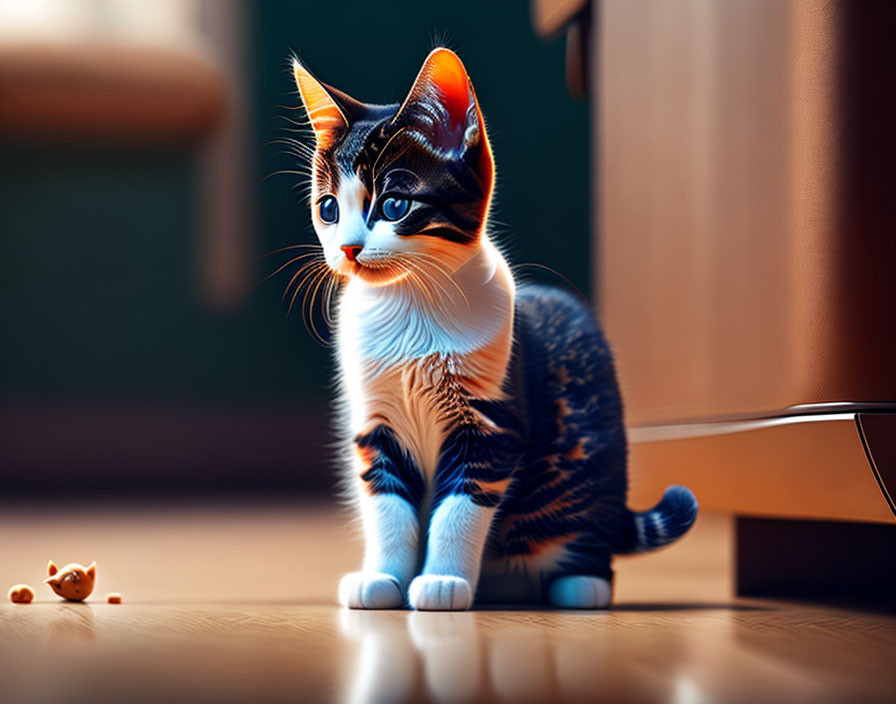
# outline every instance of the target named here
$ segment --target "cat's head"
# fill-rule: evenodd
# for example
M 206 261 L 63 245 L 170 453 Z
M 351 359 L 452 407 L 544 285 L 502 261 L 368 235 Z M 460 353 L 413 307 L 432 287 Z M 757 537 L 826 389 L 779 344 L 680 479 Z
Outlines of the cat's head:
M 318 81 L 299 61 L 293 60 L 294 76 L 317 143 L 312 160 L 311 208 L 313 224 L 329 267 L 335 272 L 376 285 L 386 285 L 412 276 L 419 280 L 455 271 L 471 257 L 484 232 L 493 187 L 494 165 L 482 115 L 466 70 L 455 52 L 439 47 L 428 55 L 406 99 L 399 105 L 375 105 L 362 103 Z

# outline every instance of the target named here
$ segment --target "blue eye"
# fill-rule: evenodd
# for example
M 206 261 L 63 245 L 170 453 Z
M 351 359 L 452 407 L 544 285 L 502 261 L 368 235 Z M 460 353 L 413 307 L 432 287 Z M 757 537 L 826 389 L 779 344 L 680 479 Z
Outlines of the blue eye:
M 410 200 L 405 198 L 389 197 L 383 200 L 380 206 L 381 211 L 385 219 L 391 221 L 397 221 L 404 217 L 410 209 Z
M 331 195 L 325 195 L 318 203 L 318 213 L 321 220 L 325 223 L 331 224 L 337 222 L 339 217 L 339 210 L 337 198 Z

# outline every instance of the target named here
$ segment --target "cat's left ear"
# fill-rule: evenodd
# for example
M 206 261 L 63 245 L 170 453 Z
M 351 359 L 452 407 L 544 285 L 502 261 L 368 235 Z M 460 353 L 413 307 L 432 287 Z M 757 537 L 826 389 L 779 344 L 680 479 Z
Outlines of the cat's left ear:
M 465 68 L 457 54 L 447 48 L 437 48 L 431 52 L 425 61 L 408 96 L 393 121 L 397 122 L 406 121 L 414 124 L 415 129 L 424 131 L 429 142 L 441 151 L 463 153 L 473 147 L 483 147 L 483 155 L 490 161 L 491 155 L 486 135 L 484 122 L 474 90 Z
M 96 562 L 94 561 L 85 571 L 88 576 L 92 579 L 94 579 L 96 575 Z
M 337 135 L 349 127 L 352 121 L 362 114 L 364 105 L 345 94 L 318 81 L 298 60 L 293 58 L 293 71 L 302 101 L 314 132 L 319 149 L 331 145 Z

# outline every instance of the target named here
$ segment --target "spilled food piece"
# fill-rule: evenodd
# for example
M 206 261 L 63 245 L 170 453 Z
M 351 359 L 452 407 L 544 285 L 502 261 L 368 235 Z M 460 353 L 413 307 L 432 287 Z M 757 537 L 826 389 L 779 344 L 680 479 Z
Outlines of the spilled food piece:
M 82 601 L 88 597 L 94 589 L 96 574 L 96 562 L 92 562 L 90 566 L 85 567 L 77 563 L 71 563 L 59 569 L 51 559 L 48 564 L 48 578 L 43 581 L 49 585 L 57 595 L 70 601 Z
M 108 593 L 107 596 L 107 602 L 110 604 L 122 604 L 122 595 L 119 593 Z
M 27 604 L 31 603 L 34 597 L 34 591 L 28 584 L 19 584 L 9 588 L 8 597 L 11 602 L 19 604 Z

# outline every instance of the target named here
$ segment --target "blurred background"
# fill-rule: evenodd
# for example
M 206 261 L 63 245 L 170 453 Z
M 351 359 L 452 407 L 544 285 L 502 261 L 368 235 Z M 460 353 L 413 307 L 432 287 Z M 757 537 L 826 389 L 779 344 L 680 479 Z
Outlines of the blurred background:
M 449 2 L 329 3 L 221 0 L 0 0 L 0 469 L 0 484 L 8 494 L 130 493 L 138 495 L 278 494 L 326 493 L 333 485 L 329 432 L 332 383 L 329 350 L 306 331 L 299 305 L 287 318 L 288 301 L 280 300 L 294 267 L 264 280 L 290 257 L 277 249 L 315 240 L 295 159 L 279 141 L 292 136 L 299 102 L 287 60 L 293 51 L 323 80 L 366 102 L 401 102 L 429 49 L 444 42 L 462 55 L 483 106 L 499 171 L 494 226 L 514 265 L 537 263 L 558 272 L 523 266 L 519 274 L 548 281 L 566 278 L 587 296 L 591 288 L 588 103 L 572 100 L 565 84 L 564 42 L 546 42 L 533 31 L 531 8 L 524 2 Z
M 422 673 L 449 652 L 478 659 L 474 641 L 497 627 L 482 653 L 521 643 L 519 628 L 531 629 L 542 656 L 504 652 L 517 688 L 507 701 L 553 700 L 563 672 L 581 675 L 583 702 L 603 691 L 618 701 L 887 701 L 893 693 L 893 618 L 861 615 L 880 606 L 893 612 L 896 589 L 896 135 L 896 3 L 889 0 L 469 0 L 311 1 L 258 0 L 0 0 L 0 534 L 5 538 L 0 585 L 41 584 L 47 559 L 97 561 L 104 586 L 87 604 L 0 608 L 0 678 L 11 701 L 121 700 L 119 690 L 148 700 L 231 701 L 244 685 L 248 700 L 294 701 L 303 678 L 325 693 L 307 699 L 327 702 L 350 679 L 362 694 L 381 653 L 386 690 L 399 670 Z M 460 614 L 461 620 L 417 621 L 400 612 L 338 628 L 332 604 L 338 576 L 359 564 L 352 523 L 333 507 L 331 351 L 308 331 L 298 304 L 288 316 L 289 246 L 314 242 L 299 164 L 285 145 L 302 113 L 288 63 L 293 51 L 321 80 L 367 102 L 402 101 L 426 55 L 438 43 L 457 50 L 470 73 L 487 123 L 499 175 L 493 229 L 519 277 L 576 288 L 593 303 L 613 348 L 625 405 L 629 447 L 629 507 L 646 510 L 671 483 L 689 486 L 701 502 L 695 531 L 660 556 L 618 560 L 614 610 L 609 614 Z M 443 672 L 432 700 L 476 700 L 478 669 L 464 665 Z M 832 611 L 732 600 L 732 595 L 847 601 L 862 611 Z M 287 658 L 231 658 L 220 650 L 253 633 L 276 652 L 281 632 Z M 208 634 L 180 655 L 151 636 Z M 53 642 L 76 635 L 75 659 L 59 658 Z M 105 607 L 102 591 L 124 592 L 126 605 Z M 81 658 L 93 641 L 100 658 Z
M 400 701 L 468 701 L 592 701 L 598 691 L 611 701 L 891 701 L 896 622 L 874 610 L 896 608 L 896 111 L 896 3 L 891 0 L 342 0 L 0 0 L 0 587 L 25 582 L 38 587 L 35 606 L 0 605 L 0 681 L 3 701 Z M 288 246 L 314 242 L 300 169 L 285 143 L 302 111 L 287 61 L 293 51 L 322 80 L 366 102 L 401 101 L 430 49 L 441 42 L 458 51 L 473 79 L 499 170 L 493 227 L 519 277 L 574 287 L 592 302 L 615 352 L 629 439 L 630 507 L 652 507 L 669 484 L 688 485 L 701 503 L 691 534 L 658 555 L 617 559 L 614 609 L 608 614 L 490 612 L 458 614 L 357 613 L 333 609 L 338 576 L 360 564 L 354 524 L 333 507 L 331 355 L 282 296 L 291 276 Z M 86 604 L 58 603 L 41 583 L 47 559 L 97 561 L 101 586 Z M 792 599 L 846 601 L 859 610 L 806 607 Z M 102 603 L 111 589 L 124 594 L 124 606 Z
M 0 0 L 0 481 L 10 496 L 107 492 L 151 496 L 327 495 L 333 487 L 330 350 L 307 331 L 301 308 L 281 299 L 291 276 L 289 245 L 314 242 L 299 165 L 285 144 L 302 114 L 287 60 L 293 51 L 323 80 L 367 102 L 400 102 L 432 46 L 445 42 L 461 54 L 477 89 L 499 169 L 494 231 L 520 277 L 574 287 L 591 299 L 615 351 L 631 445 L 631 506 L 650 507 L 669 483 L 690 485 L 704 508 L 773 519 L 871 523 L 892 531 L 896 509 L 896 227 L 893 208 L 896 108 L 893 88 L 896 3 L 835 0 L 601 0 L 307 3 L 225 0 Z

